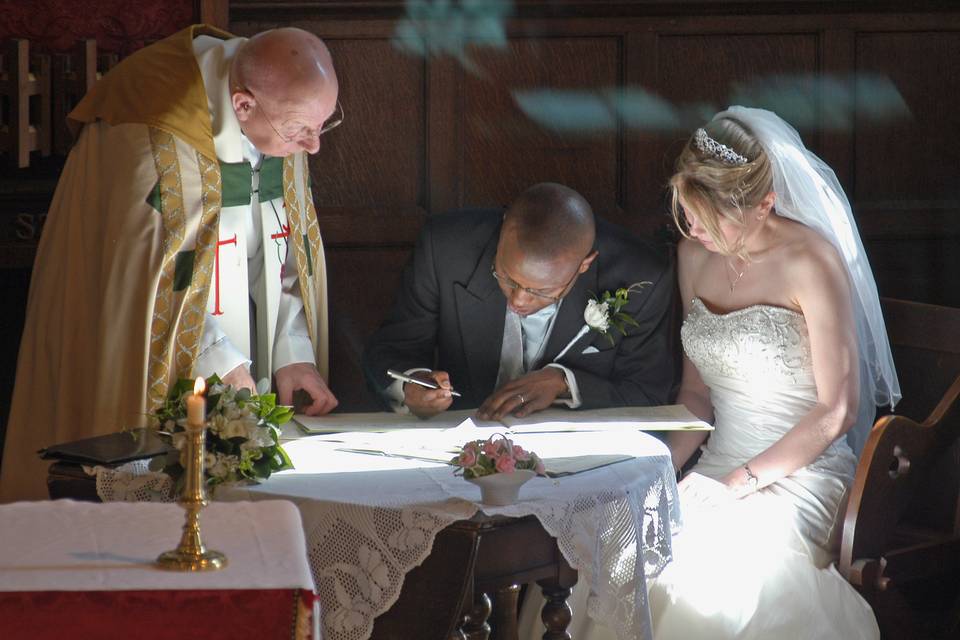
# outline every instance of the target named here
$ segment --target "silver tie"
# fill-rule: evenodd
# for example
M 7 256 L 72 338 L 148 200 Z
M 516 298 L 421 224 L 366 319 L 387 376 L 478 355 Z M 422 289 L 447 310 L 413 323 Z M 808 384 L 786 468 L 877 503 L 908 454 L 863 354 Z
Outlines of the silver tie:
M 507 307 L 505 319 L 504 330 L 499 370 L 495 387 L 499 388 L 503 385 L 524 375 L 523 352 L 523 343 L 520 317 Z

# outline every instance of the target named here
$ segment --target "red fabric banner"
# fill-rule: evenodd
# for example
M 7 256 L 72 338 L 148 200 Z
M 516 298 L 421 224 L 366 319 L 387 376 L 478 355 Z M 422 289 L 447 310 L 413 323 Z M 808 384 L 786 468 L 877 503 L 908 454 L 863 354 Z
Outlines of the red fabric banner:
M 0 638 L 7 640 L 60 640 L 66 638 L 108 640 L 170 640 L 255 638 L 259 640 L 287 640 L 298 637 L 308 637 L 313 594 L 294 589 L 248 590 L 58 591 L 54 592 L 0 592 Z
M 101 52 L 119 53 L 123 57 L 149 43 L 167 36 L 196 21 L 193 0 L 0 0 L 0 41 L 10 38 L 24 38 L 30 41 L 31 49 L 40 52 L 67 52 L 81 39 L 96 39 Z

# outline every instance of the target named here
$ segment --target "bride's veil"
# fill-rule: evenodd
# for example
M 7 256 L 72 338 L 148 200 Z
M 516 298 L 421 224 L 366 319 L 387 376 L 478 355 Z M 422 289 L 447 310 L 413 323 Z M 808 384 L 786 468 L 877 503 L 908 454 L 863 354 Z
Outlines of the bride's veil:
M 902 397 L 880 307 L 876 284 L 854 220 L 849 202 L 832 169 L 805 147 L 795 129 L 774 113 L 761 109 L 733 106 L 713 118 L 729 118 L 743 124 L 758 140 L 771 162 L 777 214 L 795 220 L 816 230 L 833 244 L 843 259 L 849 278 L 858 339 L 860 367 L 860 399 L 857 423 L 848 433 L 848 441 L 858 457 L 873 424 L 877 406 L 892 406 Z

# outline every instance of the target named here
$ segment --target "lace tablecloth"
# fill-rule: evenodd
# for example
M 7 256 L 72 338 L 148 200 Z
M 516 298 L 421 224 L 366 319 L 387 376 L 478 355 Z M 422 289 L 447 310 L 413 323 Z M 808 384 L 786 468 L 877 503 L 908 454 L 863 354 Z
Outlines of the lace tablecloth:
M 260 485 L 218 488 L 216 500 L 290 499 L 298 506 L 303 522 L 310 565 L 322 603 L 324 636 L 328 640 L 367 640 L 376 616 L 387 611 L 399 596 L 405 575 L 429 556 L 436 533 L 456 521 L 471 518 L 480 510 L 489 515 L 536 516 L 548 533 L 557 539 L 560 552 L 591 589 L 587 613 L 613 628 L 620 640 L 652 638 L 646 599 L 646 577 L 658 573 L 670 559 L 671 531 L 680 523 L 677 490 L 669 452 L 661 442 L 641 432 L 578 434 L 576 440 L 564 438 L 569 455 L 617 452 L 637 456 L 630 460 L 555 480 L 537 477 L 522 487 L 519 503 L 501 508 L 479 504 L 479 488 L 453 475 L 449 465 L 339 451 L 339 444 L 318 438 L 305 438 L 285 445 L 297 469 L 281 473 Z M 157 481 L 128 468 L 120 472 L 132 474 L 118 480 L 116 472 L 98 474 L 98 491 L 104 499 L 150 499 L 158 492 Z M 545 456 L 558 455 L 557 434 L 533 434 L 515 438 L 516 442 Z

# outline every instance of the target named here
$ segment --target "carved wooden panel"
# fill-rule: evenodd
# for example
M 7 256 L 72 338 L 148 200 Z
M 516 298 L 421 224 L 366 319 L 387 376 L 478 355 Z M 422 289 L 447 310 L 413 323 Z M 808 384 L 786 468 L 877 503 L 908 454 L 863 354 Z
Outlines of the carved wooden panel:
M 364 249 L 334 249 L 326 251 L 328 269 L 331 328 L 330 342 L 331 350 L 331 386 L 343 409 L 355 409 L 378 410 L 382 408 L 374 395 L 367 390 L 360 366 L 360 358 L 365 342 L 379 324 L 392 304 L 402 269 L 410 253 L 409 249 L 374 248 Z
M 564 37 L 560 38 L 513 39 L 503 51 L 485 49 L 475 56 L 480 74 L 463 73 L 463 111 L 457 116 L 463 119 L 463 198 L 466 203 L 481 205 L 506 205 L 530 185 L 545 181 L 560 182 L 580 191 L 600 215 L 610 215 L 622 206 L 619 172 L 620 158 L 619 129 L 602 102 L 603 93 L 620 85 L 622 59 L 619 39 L 612 37 Z M 518 95 L 535 98 L 532 106 L 542 117 L 543 127 L 526 115 L 517 104 Z M 550 119 L 550 104 L 566 107 Z
M 650 41 L 655 50 L 641 51 L 638 55 L 656 57 L 655 71 L 645 80 L 653 85 L 645 88 L 659 96 L 675 109 L 678 127 L 664 132 L 641 130 L 642 142 L 631 145 L 635 152 L 629 155 L 630 175 L 635 187 L 637 206 L 650 211 L 662 210 L 664 206 L 664 187 L 673 170 L 674 163 L 691 132 L 718 111 L 728 107 L 738 94 L 769 79 L 784 76 L 814 76 L 819 66 L 817 34 L 749 33 L 692 34 L 663 34 Z M 815 131 L 801 131 L 806 142 L 816 149 L 818 138 Z M 749 106 L 776 106 L 754 103 Z M 816 95 L 809 102 L 816 104 Z
M 881 126 L 858 125 L 855 137 L 856 161 L 855 196 L 858 201 L 878 206 L 895 206 L 895 202 L 925 203 L 928 208 L 938 203 L 951 203 L 955 209 L 960 205 L 960 121 L 956 114 L 957 100 L 960 95 L 960 66 L 946 62 L 960 60 L 960 32 L 935 33 L 913 32 L 909 33 L 868 33 L 857 36 L 856 59 L 858 71 L 877 72 L 890 78 L 899 91 L 911 113 L 909 118 L 886 123 Z M 869 109 L 873 95 L 857 95 L 863 110 Z

